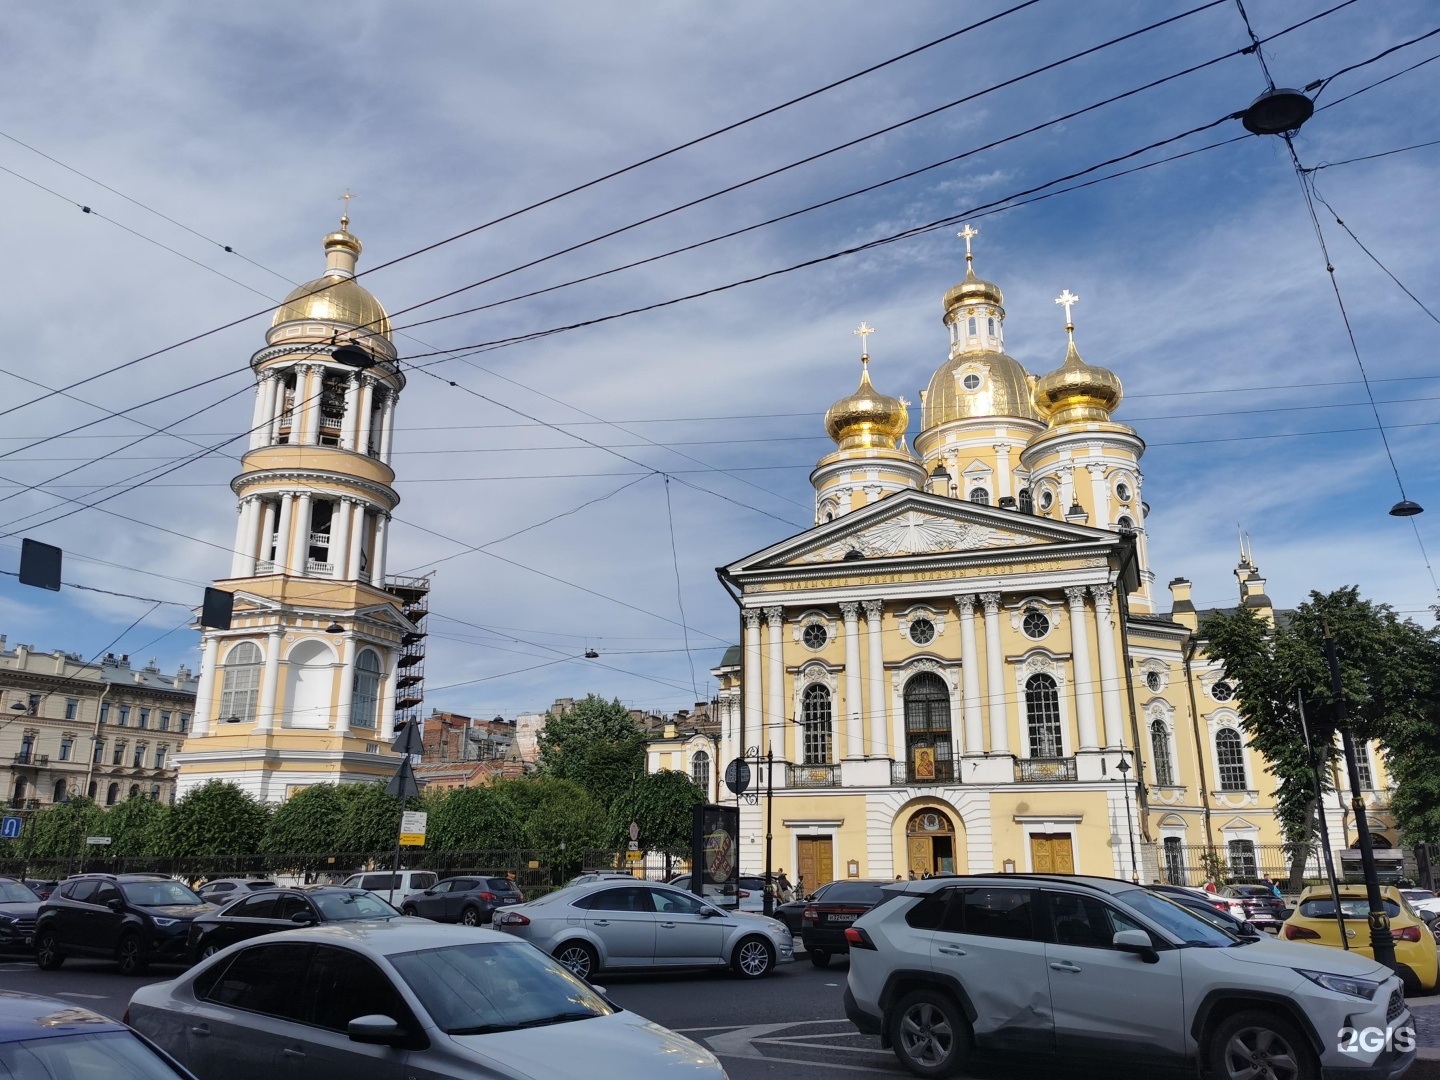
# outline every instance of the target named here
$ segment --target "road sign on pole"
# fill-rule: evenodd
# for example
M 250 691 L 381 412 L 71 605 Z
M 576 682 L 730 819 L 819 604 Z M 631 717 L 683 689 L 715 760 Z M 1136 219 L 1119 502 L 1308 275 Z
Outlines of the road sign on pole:
M 90 836 L 86 838 L 86 845 L 106 846 L 112 844 L 112 838 L 108 836 Z
M 629 826 L 629 836 L 631 841 L 638 841 L 640 833 L 640 828 L 637 822 L 632 821 Z
M 737 757 L 730 762 L 726 769 L 724 778 L 727 788 L 735 795 L 743 794 L 750 786 L 752 778 L 752 772 L 748 763 L 742 758 Z
M 423 846 L 425 842 L 426 827 L 428 814 L 422 811 L 407 811 L 402 813 L 400 829 L 400 845 L 405 846 Z
M 644 853 L 638 850 L 627 850 L 626 855 L 626 862 L 642 862 L 644 857 Z
M 16 816 L 5 816 L 0 822 L 0 838 L 7 839 L 15 839 L 21 836 L 23 825 L 23 818 Z

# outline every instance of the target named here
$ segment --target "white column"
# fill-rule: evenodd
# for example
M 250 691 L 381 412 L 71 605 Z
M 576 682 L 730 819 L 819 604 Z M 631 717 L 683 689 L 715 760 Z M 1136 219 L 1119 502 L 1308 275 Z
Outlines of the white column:
M 765 741 L 777 760 L 785 761 L 785 748 L 786 720 L 784 704 L 784 672 L 782 631 L 783 627 L 783 610 L 780 606 L 764 608 L 768 629 L 768 701 L 765 720 L 765 730 L 768 737 Z
M 382 662 L 387 663 L 387 672 L 381 683 L 381 698 L 379 704 L 381 736 L 385 743 L 390 743 L 394 737 L 395 703 L 398 653 L 384 658 Z
M 955 597 L 960 617 L 962 668 L 962 691 L 964 714 L 964 754 L 979 754 L 984 752 L 979 653 L 976 640 L 974 606 L 976 598 L 973 594 L 962 594 Z
M 762 653 L 761 648 L 760 611 L 753 609 L 746 609 L 741 611 L 744 628 L 744 645 L 741 674 L 742 680 L 744 735 L 737 749 L 737 756 L 744 754 L 748 745 L 763 746 L 762 677 Z
M 263 507 L 257 559 L 262 560 L 273 560 L 272 547 L 274 535 L 276 528 L 276 505 L 274 499 L 268 498 L 262 498 Z
M 1010 462 L 1011 446 L 1007 443 L 1000 443 L 993 446 L 997 456 L 996 483 L 996 506 L 1000 497 L 1009 497 L 1013 495 L 1012 484 L 1012 474 Z
M 864 601 L 863 606 L 867 624 L 869 698 L 868 721 L 870 739 L 869 752 L 881 757 L 889 757 L 888 730 L 885 706 L 885 678 L 883 660 L 883 603 L 879 601 Z
M 864 753 L 864 745 L 862 723 L 862 680 L 860 668 L 861 658 L 858 624 L 859 603 L 855 602 L 840 603 L 844 626 L 845 686 L 844 716 L 845 720 L 845 758 L 861 758 Z
M 333 576 L 338 579 L 347 580 L 353 577 L 349 570 L 350 542 L 352 519 L 356 503 L 353 498 L 346 496 L 337 500 L 335 514 L 332 519 L 331 534 L 330 560 L 334 568 Z
M 249 443 L 249 448 L 254 449 L 263 444 L 268 417 L 267 404 L 269 381 L 262 376 L 257 380 Z
M 279 663 L 283 634 L 281 629 L 277 628 L 268 632 L 264 665 L 261 686 L 261 697 L 255 732 L 267 732 L 272 730 L 274 725 L 279 685 L 280 671 Z
M 1090 750 L 1099 748 L 1088 632 L 1089 615 L 1085 604 L 1086 587 L 1082 586 L 1065 588 L 1069 606 L 1072 644 L 1075 698 L 1081 750 Z
M 191 730 L 192 738 L 209 734 L 211 717 L 214 707 L 214 693 L 217 670 L 219 638 L 212 634 L 206 636 L 203 647 L 195 708 Z
M 999 611 L 1000 593 L 979 594 L 984 608 L 987 670 L 988 712 L 991 752 L 997 754 L 1009 753 L 1008 738 L 1008 719 L 1006 705 L 1006 690 L 1004 678 L 1004 663 L 1001 645 Z
M 383 587 L 388 547 L 388 526 L 390 519 L 390 513 L 382 510 L 377 510 L 376 531 L 372 554 L 371 581 L 377 587 Z
M 272 373 L 275 383 L 275 388 L 272 405 L 271 425 L 267 440 L 272 445 L 277 444 L 281 422 L 285 408 L 285 388 L 286 372 L 277 370 Z
M 314 445 L 318 443 L 320 412 L 320 397 L 323 386 L 323 367 L 315 364 L 305 365 L 303 427 L 302 436 L 299 441 L 306 445 Z
M 250 504 L 248 500 L 242 499 L 237 503 L 237 523 L 235 537 L 232 547 L 232 561 L 229 574 L 230 579 L 244 576 L 245 554 L 244 556 L 246 527 L 251 515 Z
M 357 418 L 356 441 L 355 451 L 362 454 L 368 453 L 368 449 L 371 429 L 373 393 L 375 382 L 374 377 L 362 375 Z
M 396 393 L 391 389 L 386 394 L 382 412 L 382 432 L 380 450 L 380 460 L 388 465 L 390 461 L 393 437 L 396 397 Z
M 294 492 L 282 492 L 274 561 L 278 573 L 292 573 L 291 558 L 293 548 L 292 535 L 292 524 L 294 516 Z
M 350 541 L 350 551 L 348 559 L 350 568 L 346 579 L 358 579 L 361 569 L 363 550 L 367 525 L 366 514 L 366 506 L 362 503 L 358 503 L 354 506 L 352 529 Z
M 292 573 L 304 576 L 307 571 L 308 554 L 311 523 L 311 494 L 307 491 L 301 491 L 296 498 L 292 521 L 292 546 L 290 562 Z
M 356 653 L 356 643 L 353 633 L 347 633 L 344 637 L 342 647 L 342 668 L 336 714 L 336 733 L 349 734 L 353 699 Z
M 344 413 L 341 430 L 340 448 L 353 451 L 356 447 L 356 434 L 358 427 L 358 414 L 360 387 L 359 374 L 355 373 L 346 381 Z
M 240 556 L 240 573 L 236 576 L 253 577 L 256 569 L 256 552 L 259 542 L 259 516 L 260 500 L 258 496 L 250 496 L 243 499 L 236 548 Z
M 1112 585 L 1104 584 L 1090 587 L 1094 599 L 1097 630 L 1097 649 L 1101 683 L 1101 697 L 1106 746 L 1112 748 L 1124 746 L 1121 696 L 1121 676 L 1117 659 L 1112 618 Z

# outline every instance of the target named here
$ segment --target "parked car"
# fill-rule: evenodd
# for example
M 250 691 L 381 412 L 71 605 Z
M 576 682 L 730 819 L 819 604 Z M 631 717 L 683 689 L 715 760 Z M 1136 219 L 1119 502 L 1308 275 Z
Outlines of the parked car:
M 67 1001 L 8 991 L 0 991 L 0 1071 L 7 1077 L 41 1080 L 53 1078 L 82 1078 L 111 1077 L 126 1080 L 196 1080 L 195 1076 L 159 1048 L 121 1023 Z
M 883 880 L 857 880 L 845 879 L 830 883 L 823 895 L 811 900 L 802 911 L 801 926 L 802 942 L 813 965 L 822 968 L 828 965 L 833 955 L 848 953 L 849 946 L 845 932 L 858 918 L 883 899 L 882 887 L 891 883 Z
M 1294 947 L 1269 938 L 1241 939 L 1160 896 L 1125 881 L 1077 876 L 996 874 L 893 883 L 884 890 L 889 898 L 849 927 L 851 962 L 844 999 L 847 1016 L 864 1032 L 877 1035 L 916 1076 L 937 1077 L 956 1074 L 976 1052 L 1027 1050 L 1077 1063 L 1095 1059 L 1108 1074 L 1121 1059 L 1137 1074 L 1170 1066 L 1223 1080 L 1268 1077 L 1290 1080 L 1398 1078 L 1416 1057 L 1413 1043 L 1391 1038 L 1375 1046 L 1336 1038 L 1341 1030 L 1397 1030 L 1412 1025 L 1399 977 L 1369 957 L 1318 948 L 1302 960 Z
M 618 1009 L 552 958 L 494 931 L 399 919 L 387 923 L 308 928 L 244 944 L 209 959 L 176 980 L 144 986 L 132 996 L 127 1014 L 130 1023 L 207 1080 L 251 1080 L 258 1077 L 348 1077 L 393 1080 L 409 1075 L 476 1080 L 568 1080 L 580 1074 L 595 1080 L 723 1080 L 724 1072 L 710 1051 L 631 1012 Z
M 1411 909 L 1394 886 L 1382 886 L 1380 890 L 1394 944 L 1398 971 L 1410 992 L 1429 991 L 1436 987 L 1440 969 L 1437 959 L 1437 943 L 1430 924 Z M 1303 945 L 1318 945 L 1342 948 L 1334 898 L 1327 885 L 1305 888 L 1294 912 L 1284 925 L 1281 935 L 1283 941 Z M 1373 957 L 1368 923 L 1369 901 L 1363 885 L 1342 885 L 1338 888 L 1341 915 L 1350 953 Z
M 1261 932 L 1246 920 L 1237 917 L 1211 900 L 1210 894 L 1184 887 L 1151 884 L 1148 890 L 1184 907 L 1214 925 L 1242 936 L 1253 936 Z
M 401 870 L 398 874 L 390 872 L 365 872 L 352 874 L 343 881 L 343 887 L 364 889 L 397 908 L 407 895 L 429 888 L 437 882 L 439 875 L 430 871 Z
M 233 878 L 223 878 L 206 881 L 195 891 L 206 901 L 217 904 L 226 904 L 242 892 L 274 889 L 278 887 L 276 882 L 263 879 Z
M 0 878 L 0 952 L 28 951 L 32 948 L 37 917 L 41 901 L 37 895 L 20 881 L 7 878 Z
M 601 970 L 660 967 L 728 967 L 741 977 L 756 978 L 773 973 L 776 964 L 793 960 L 793 941 L 786 926 L 773 918 L 723 909 L 669 884 L 605 880 L 564 889 L 495 913 L 493 927 L 529 942 L 554 957 L 580 977 L 590 979 Z
M 565 887 L 570 887 L 602 880 L 638 880 L 634 874 L 620 871 L 587 871 L 567 881 Z
M 1286 905 L 1268 886 L 1240 884 L 1221 886 L 1216 894 L 1230 902 L 1230 913 L 1244 921 L 1248 921 L 1257 928 L 1277 932 L 1285 917 Z
M 403 915 L 423 917 L 437 922 L 458 923 L 473 926 L 489 923 L 495 911 L 501 907 L 523 903 L 524 896 L 515 881 L 505 877 L 468 876 L 445 879 L 421 891 L 407 896 L 401 906 Z
M 191 962 L 201 960 L 236 942 L 301 926 L 354 921 L 396 919 L 402 917 L 393 907 L 366 891 L 335 886 L 302 886 L 296 888 L 257 893 L 237 897 L 222 909 L 198 916 L 190 923 L 186 949 Z
M 1400 895 L 1413 907 L 1419 908 L 1419 905 L 1427 901 L 1433 901 L 1437 899 L 1436 895 L 1432 890 L 1417 888 L 1400 888 Z
M 764 913 L 764 881 L 761 877 L 741 876 L 736 887 L 727 886 L 725 894 L 719 897 L 706 897 L 711 901 L 722 907 L 755 913 Z M 671 878 L 669 884 L 690 892 L 691 874 L 682 874 Z
M 48 899 L 49 895 L 58 887 L 59 881 L 55 880 L 33 879 L 22 879 L 21 883 L 35 893 L 40 900 Z
M 774 916 L 784 922 L 794 935 L 798 937 L 801 933 L 803 912 L 812 900 L 819 900 L 835 882 L 829 882 L 820 886 L 814 893 L 796 898 L 778 906 L 774 910 Z
M 57 970 L 68 956 L 94 956 L 115 958 L 123 975 L 142 974 L 149 962 L 183 962 L 190 921 L 214 908 L 183 883 L 159 874 L 87 874 L 67 879 L 55 893 L 40 905 L 35 932 L 36 961 L 42 970 Z

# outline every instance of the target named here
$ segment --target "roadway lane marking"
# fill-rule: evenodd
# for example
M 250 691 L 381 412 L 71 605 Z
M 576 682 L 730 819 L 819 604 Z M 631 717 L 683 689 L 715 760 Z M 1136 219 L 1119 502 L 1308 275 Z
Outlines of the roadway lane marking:
M 103 995 L 89 994 L 74 992 L 58 992 L 54 995 L 58 997 L 86 999 L 89 1000 L 108 1000 L 108 995 Z
M 811 1060 L 774 1057 L 760 1052 L 754 1044 L 758 1042 L 771 1043 L 782 1043 L 781 1039 L 767 1037 L 778 1031 L 819 1024 L 849 1024 L 849 1020 L 826 1020 L 822 1021 L 797 1021 L 748 1026 L 735 1029 L 725 1034 L 713 1036 L 703 1041 L 717 1055 L 783 1064 L 788 1064 L 832 1071 L 836 1070 L 894 1076 L 895 1070 Z M 851 1049 L 847 1047 L 816 1047 L 816 1049 L 844 1052 Z

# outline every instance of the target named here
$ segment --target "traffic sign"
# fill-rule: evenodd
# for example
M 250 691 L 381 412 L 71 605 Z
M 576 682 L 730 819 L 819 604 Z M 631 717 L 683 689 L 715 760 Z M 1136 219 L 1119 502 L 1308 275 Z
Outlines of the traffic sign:
M 7 839 L 15 839 L 21 836 L 23 825 L 23 818 L 16 816 L 5 816 L 0 822 L 0 838 Z
M 400 845 L 405 846 L 423 846 L 425 842 L 425 837 L 428 814 L 422 811 L 407 811 L 402 813 L 402 817 L 400 829 Z
M 112 838 L 108 836 L 91 836 L 86 838 L 87 845 L 96 845 L 103 846 L 112 844 Z
M 626 853 L 626 862 L 642 862 L 644 857 L 643 851 L 635 850 L 628 850 Z
M 631 841 L 638 841 L 640 830 L 638 823 L 632 820 L 629 826 L 629 836 Z
M 628 843 L 628 850 L 633 851 L 640 851 L 640 846 L 638 841 L 633 840 Z
M 737 757 L 730 762 L 725 771 L 725 784 L 733 794 L 739 795 L 745 792 L 750 786 L 752 778 L 752 772 L 748 763 L 742 758 Z

